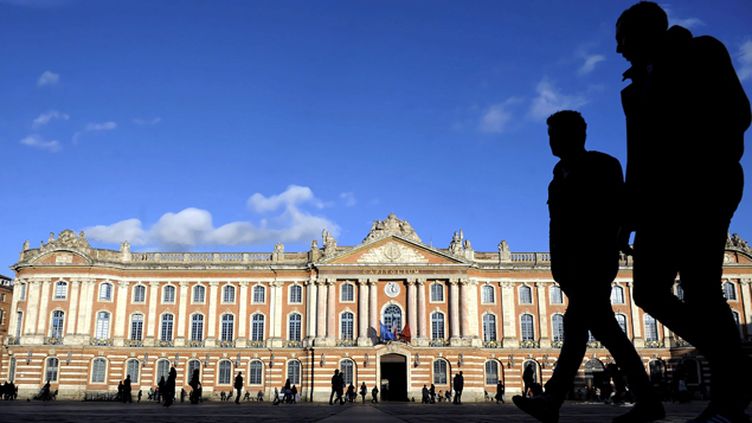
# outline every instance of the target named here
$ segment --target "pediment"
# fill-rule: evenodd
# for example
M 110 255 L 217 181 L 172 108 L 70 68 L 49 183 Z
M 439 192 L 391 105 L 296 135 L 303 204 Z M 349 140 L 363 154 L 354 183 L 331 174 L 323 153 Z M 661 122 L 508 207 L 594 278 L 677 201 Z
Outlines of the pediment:
M 338 256 L 327 259 L 322 263 L 332 264 L 370 265 L 374 264 L 385 265 L 425 265 L 448 264 L 465 264 L 464 260 L 416 242 L 396 236 L 391 236 L 372 242 L 363 244 Z

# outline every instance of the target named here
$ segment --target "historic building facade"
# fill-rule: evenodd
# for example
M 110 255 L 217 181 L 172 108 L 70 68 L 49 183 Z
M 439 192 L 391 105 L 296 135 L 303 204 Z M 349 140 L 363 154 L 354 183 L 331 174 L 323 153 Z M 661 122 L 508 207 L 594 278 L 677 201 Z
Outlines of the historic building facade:
M 495 252 L 476 252 L 459 231 L 446 249 L 434 248 L 422 242 L 409 223 L 392 215 L 374 224 L 361 244 L 350 247 L 338 246 L 334 237 L 324 230 L 322 249 L 315 240 L 307 252 L 286 252 L 280 243 L 269 253 L 137 253 L 124 241 L 119 251 L 91 248 L 84 235 L 66 230 L 34 249 L 25 243 L 15 270 L 12 304 L 6 318 L 10 323 L 1 358 L 0 378 L 15 381 L 22 396 L 36 391 L 48 379 L 63 397 L 83 398 L 86 394 L 113 390 L 129 373 L 135 390 L 152 388 L 172 365 L 178 370 L 177 386 L 186 388 L 192 370 L 199 367 L 205 396 L 231 390 L 235 373 L 242 370 L 247 391 L 269 393 L 289 378 L 305 399 L 323 400 L 328 397 L 332 372 L 341 368 L 348 383 L 381 386 L 384 399 L 419 398 L 423 385 L 435 384 L 437 391 L 450 389 L 453 375 L 462 370 L 465 381 L 464 399 L 481 399 L 495 390 L 496 380 L 502 380 L 510 393 L 521 390 L 523 367 L 533 364 L 539 381 L 549 379 L 563 336 L 562 318 L 567 300 L 551 278 L 548 253 L 512 253 L 504 240 Z M 692 360 L 698 371 L 690 382 L 698 385 L 709 377 L 691 347 L 632 304 L 631 263 L 625 260 L 613 286 L 612 303 L 620 323 L 643 357 L 647 368 L 655 375 L 669 371 L 678 359 Z M 735 314 L 744 339 L 752 337 L 751 251 L 744 241 L 732 236 L 729 241 L 722 288 Z M 584 379 L 612 359 L 594 340 L 583 364 Z M 411 341 L 380 342 L 378 335 L 382 322 L 386 327 L 409 328 Z

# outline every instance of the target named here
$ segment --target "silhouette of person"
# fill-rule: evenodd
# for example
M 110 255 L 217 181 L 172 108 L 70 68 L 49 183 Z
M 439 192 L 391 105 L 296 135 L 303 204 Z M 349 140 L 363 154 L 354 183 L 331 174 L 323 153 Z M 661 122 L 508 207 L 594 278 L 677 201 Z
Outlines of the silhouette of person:
M 123 396 L 122 401 L 125 403 L 132 403 L 132 389 L 130 375 L 127 375 L 127 376 L 123 383 Z
M 171 366 L 168 376 L 167 380 L 165 382 L 165 391 L 163 396 L 164 400 L 163 404 L 166 408 L 173 404 L 175 398 L 177 373 L 175 368 Z
M 335 369 L 334 373 L 331 379 L 331 390 L 329 402 L 330 405 L 333 405 L 333 401 L 335 394 L 338 400 L 341 400 L 341 392 L 340 394 L 342 383 L 342 378 L 340 377 L 340 373 L 338 369 Z
M 360 394 L 362 398 L 362 403 L 365 403 L 366 399 L 367 391 L 367 387 L 365 383 L 366 382 L 362 382 L 360 389 Z
M 689 30 L 679 26 L 668 27 L 667 14 L 654 2 L 640 2 L 624 11 L 616 23 L 617 51 L 632 65 L 623 75 L 632 82 L 621 91 L 627 127 L 627 168 L 626 179 L 629 229 L 634 231 L 634 302 L 678 335 L 699 349 L 708 361 L 712 374 L 710 405 L 696 421 L 709 421 L 715 416 L 734 421 L 743 419 L 752 391 L 743 381 L 752 377 L 752 363 L 743 353 L 733 315 L 718 286 L 721 279 L 725 242 L 730 221 L 740 201 L 743 188 L 743 172 L 740 162 L 743 151 L 743 136 L 750 123 L 750 104 L 735 72 L 729 54 L 721 42 L 710 36 L 694 37 Z M 682 282 L 684 301 L 679 300 L 671 291 L 678 272 Z M 666 248 L 667 239 L 674 245 L 692 246 L 688 248 Z
M 454 404 L 462 404 L 461 399 L 462 392 L 464 388 L 464 378 L 463 373 L 461 370 L 455 377 L 453 382 L 455 393 L 454 400 Z
M 495 398 L 496 403 L 498 404 L 499 402 L 504 403 L 504 398 L 505 388 L 501 380 L 500 379 L 497 383 Z
M 236 400 L 235 398 L 235 403 L 238 404 L 240 403 L 240 397 L 242 393 L 243 385 L 243 380 L 242 373 L 243 372 L 239 371 L 234 381 L 234 387 L 237 391 Z
M 376 384 L 374 386 L 371 391 L 372 397 L 371 403 L 378 403 L 378 398 L 379 390 Z
M 620 367 L 626 371 L 630 386 L 636 397 L 636 404 L 627 414 L 615 418 L 613 422 L 641 422 L 663 418 L 665 414 L 662 405 L 653 391 L 643 364 L 633 345 L 618 324 L 610 303 L 611 285 L 618 271 L 621 227 L 620 203 L 624 188 L 622 169 L 617 159 L 600 152 L 585 150 L 587 124 L 579 112 L 564 109 L 547 118 L 549 140 L 552 154 L 560 159 L 554 168 L 549 190 L 548 203 L 550 218 L 549 232 L 552 276 L 569 300 L 563 319 L 563 343 L 557 364 L 551 377 L 545 386 L 545 394 L 536 393 L 530 398 L 516 395 L 512 400 L 520 409 L 543 421 L 558 421 L 559 409 L 571 387 L 585 355 L 590 331 L 611 353 Z M 524 372 L 532 377 L 532 363 Z M 535 386 L 526 379 L 526 384 Z
M 199 378 L 199 374 L 200 372 L 198 368 L 195 368 L 191 376 L 189 383 L 189 386 L 193 389 L 189 395 L 189 399 L 191 404 L 198 404 L 200 397 L 200 392 L 201 384 Z
M 535 382 L 535 366 L 532 362 L 528 362 L 525 367 L 523 371 L 523 377 L 522 375 L 523 383 L 523 396 L 529 396 L 532 391 L 532 386 Z

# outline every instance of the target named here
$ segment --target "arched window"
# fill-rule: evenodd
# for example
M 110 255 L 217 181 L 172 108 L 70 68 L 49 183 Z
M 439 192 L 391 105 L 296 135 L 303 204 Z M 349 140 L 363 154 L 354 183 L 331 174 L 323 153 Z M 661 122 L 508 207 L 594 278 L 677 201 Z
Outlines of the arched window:
M 252 332 L 251 341 L 264 341 L 264 323 L 265 317 L 261 314 L 253 314 L 252 317 Z
M 645 338 L 646 341 L 658 341 L 658 330 L 656 321 L 653 317 L 646 313 L 644 316 Z
M 341 302 L 353 302 L 354 300 L 354 286 L 349 283 L 345 283 L 341 285 Z
M 554 314 L 552 317 L 552 341 L 557 342 L 564 342 L 564 330 L 563 315 L 559 314 Z
M 104 358 L 97 358 L 93 360 L 92 367 L 92 372 L 91 383 L 105 383 L 107 362 Z
M 157 361 L 157 369 L 155 383 L 156 385 L 163 377 L 166 382 L 169 376 L 170 366 L 170 362 L 166 359 L 161 359 Z
M 97 313 L 97 317 L 95 331 L 95 339 L 108 339 L 109 337 L 110 313 L 105 311 L 101 311 Z
M 134 287 L 133 292 L 133 302 L 136 303 L 144 303 L 145 301 L 145 295 L 146 287 L 143 285 L 138 285 Z
M 287 377 L 290 381 L 291 384 L 300 385 L 301 369 L 301 365 L 299 361 L 295 360 L 288 361 Z
M 623 304 L 625 303 L 624 296 L 624 291 L 622 287 L 618 286 L 613 286 L 611 292 L 611 303 L 614 304 Z
M 528 286 L 523 285 L 519 289 L 520 304 L 532 304 L 532 289 Z
M 49 357 L 46 359 L 45 382 L 57 382 L 58 378 L 58 374 L 59 362 L 56 357 Z
M 230 314 L 223 314 L 221 320 L 221 341 L 232 341 L 234 337 L 234 316 Z
M 193 303 L 204 303 L 205 301 L 205 294 L 206 290 L 204 286 L 198 285 L 193 287 Z
M 563 304 L 563 295 L 560 287 L 556 285 L 554 285 L 550 287 L 550 303 L 553 304 Z
M 298 285 L 292 285 L 289 289 L 289 303 L 294 304 L 301 304 L 302 302 L 302 287 Z
M 21 311 L 17 311 L 17 315 L 15 331 L 15 337 L 18 338 L 21 336 L 23 323 L 23 312 Z
M 194 373 L 198 368 L 199 372 L 199 378 L 200 376 L 200 370 L 201 364 L 199 360 L 193 359 L 188 361 L 187 369 L 188 373 L 186 381 L 187 380 L 189 383 Z
M 725 299 L 728 300 L 734 301 L 737 299 L 736 295 L 736 291 L 733 283 L 727 281 L 723 283 L 723 291 Z
M 143 328 L 144 318 L 142 314 L 136 314 L 131 315 L 131 326 L 130 339 L 133 340 L 138 341 L 142 340 L 143 334 Z
M 521 317 L 521 336 L 523 341 L 533 341 L 535 338 L 535 334 L 533 320 L 533 316 L 529 314 L 523 314 Z
M 290 341 L 301 341 L 301 325 L 302 319 L 301 315 L 297 313 L 294 313 L 289 316 L 288 337 Z
M 167 342 L 172 341 L 173 337 L 173 333 L 174 317 L 172 314 L 167 313 L 162 315 L 161 324 L 161 333 L 160 340 Z
M 263 363 L 259 360 L 254 360 L 250 362 L 249 380 L 249 384 L 254 385 L 261 385 L 262 383 L 263 367 Z
M 386 325 L 386 327 L 391 329 L 391 328 L 396 326 L 398 330 L 402 330 L 401 317 L 401 310 L 397 305 L 391 304 L 384 309 L 382 322 Z
M 433 362 L 433 384 L 447 384 L 447 362 L 442 359 L 438 359 Z
M 235 301 L 235 287 L 230 285 L 227 285 L 223 287 L 223 297 L 222 302 L 227 303 L 234 303 Z
M 100 285 L 99 296 L 99 300 L 104 301 L 111 301 L 112 299 L 112 284 L 105 282 Z
M 444 314 L 440 312 L 436 311 L 431 314 L 431 339 L 445 339 L 445 325 Z
M 260 285 L 256 285 L 253 289 L 253 303 L 264 303 L 265 301 L 265 289 L 264 287 Z
M 191 341 L 195 341 L 199 342 L 203 341 L 204 317 L 203 315 L 196 313 L 191 316 Z
M 345 312 L 341 314 L 341 339 L 346 340 L 353 340 L 354 321 L 354 317 L 353 313 Z
M 232 363 L 228 360 L 221 360 L 219 363 L 219 369 L 218 384 L 230 384 L 232 377 Z
M 57 281 L 55 287 L 55 292 L 54 299 L 65 299 L 67 295 L 67 283 L 63 281 Z
M 628 333 L 627 328 L 627 318 L 625 315 L 617 313 L 615 316 L 617 322 L 624 333 L 626 334 Z
M 62 338 L 64 331 L 64 312 L 60 310 L 56 310 L 52 313 L 51 332 L 50 336 L 53 338 Z
M 497 337 L 496 328 L 496 316 L 492 314 L 488 313 L 483 315 L 482 323 L 483 325 L 483 341 L 496 341 Z
M 130 375 L 132 383 L 139 383 L 140 362 L 136 359 L 128 359 L 126 366 L 126 376 Z
M 168 285 L 163 288 L 163 303 L 174 303 L 175 301 L 175 287 L 170 285 Z
M 352 383 L 354 383 L 354 377 L 353 379 L 354 371 L 354 364 L 352 360 L 346 359 L 341 361 L 340 366 L 340 371 L 344 382 L 348 387 Z
M 485 304 L 491 304 L 495 303 L 495 294 L 494 289 L 492 286 L 488 285 L 484 285 L 482 288 L 482 303 Z
M 444 292 L 443 287 L 440 283 L 435 283 L 431 285 L 430 293 L 431 297 L 431 302 L 443 302 L 444 300 Z
M 485 363 L 485 381 L 486 385 L 496 385 L 499 380 L 499 366 L 497 360 L 490 360 Z

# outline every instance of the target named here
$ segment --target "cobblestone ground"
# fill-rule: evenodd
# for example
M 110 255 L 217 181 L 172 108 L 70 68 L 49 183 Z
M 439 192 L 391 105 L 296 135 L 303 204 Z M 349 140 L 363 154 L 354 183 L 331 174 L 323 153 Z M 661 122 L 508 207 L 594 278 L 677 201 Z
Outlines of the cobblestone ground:
M 126 404 L 107 402 L 82 402 L 60 401 L 46 403 L 19 401 L 8 402 L 0 401 L 0 422 L 122 422 L 126 423 L 167 422 L 214 422 L 229 423 L 253 421 L 267 422 L 314 422 L 319 421 L 332 423 L 391 422 L 503 422 L 518 423 L 535 421 L 510 404 L 498 405 L 490 403 L 480 403 L 459 405 L 443 404 L 425 405 L 410 403 L 383 403 L 376 405 L 349 404 L 344 406 L 308 403 L 273 406 L 269 403 L 245 403 L 238 405 L 231 403 L 207 403 L 199 405 L 178 404 L 168 409 L 154 403 Z M 584 403 L 565 403 L 561 415 L 561 423 L 610 422 L 613 417 L 628 411 L 629 407 Z M 669 417 L 661 422 L 683 422 L 699 413 L 706 406 L 705 402 L 695 402 L 688 404 L 665 404 Z

